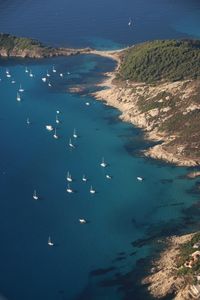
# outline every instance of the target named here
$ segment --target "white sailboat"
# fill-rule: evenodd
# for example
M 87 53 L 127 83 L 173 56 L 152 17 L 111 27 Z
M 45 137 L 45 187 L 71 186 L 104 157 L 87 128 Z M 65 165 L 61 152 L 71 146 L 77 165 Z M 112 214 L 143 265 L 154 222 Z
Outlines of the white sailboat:
M 58 114 L 60 114 L 60 111 L 58 110 L 55 112 Z
M 53 67 L 52 69 L 53 73 L 56 73 L 56 70 L 54 66 Z
M 86 224 L 87 223 L 86 219 L 82 218 L 80 218 L 79 221 L 80 224 Z
M 138 181 L 143 181 L 143 178 L 139 176 L 137 178 Z
M 14 84 L 17 82 L 14 80 L 12 80 L 11 83 Z
M 48 83 L 48 86 L 51 87 L 52 87 L 52 85 L 49 81 Z
M 32 77 L 34 76 L 31 70 L 30 71 L 29 76 Z
M 50 75 L 47 70 L 46 76 L 49 77 L 50 77 Z
M 111 178 L 113 177 L 108 174 L 106 174 L 106 178 L 109 179 L 113 179 Z
M 27 67 L 25 67 L 25 73 L 28 73 L 29 72 Z
M 87 182 L 87 179 L 85 175 L 82 176 L 82 181 L 85 182 Z
M 105 161 L 103 156 L 102 161 L 100 165 L 100 166 L 104 168 L 108 165 L 105 163 Z
M 60 73 L 59 75 L 62 79 L 64 75 L 63 74 L 63 73 Z
M 21 101 L 21 97 L 19 93 L 17 93 L 17 97 L 16 98 L 19 103 Z
M 71 175 L 68 171 L 67 173 L 67 177 L 66 178 L 68 182 L 72 182 L 73 180 Z
M 96 193 L 95 189 L 91 186 L 90 188 L 90 192 L 91 194 L 95 194 Z
M 54 129 L 52 125 L 47 125 L 45 126 L 48 131 L 53 131 Z
M 19 92 L 24 92 L 24 89 L 23 89 L 21 84 L 20 83 Z
M 34 190 L 33 197 L 34 200 L 38 200 L 39 198 L 37 195 L 36 190 Z
M 130 17 L 129 19 L 128 26 L 130 27 L 132 25 L 132 21 Z
M 78 136 L 76 132 L 76 129 L 74 129 L 73 133 L 73 137 L 75 138 L 79 137 Z
M 27 119 L 26 122 L 29 126 L 30 125 L 30 121 L 28 117 Z
M 47 81 L 46 77 L 42 77 L 42 81 L 45 82 Z
M 56 123 L 59 124 L 60 123 L 60 119 L 59 121 L 57 114 L 56 117 Z
M 58 139 L 58 137 L 56 128 L 55 128 L 53 137 L 56 139 Z
M 54 243 L 52 241 L 50 236 L 49 235 L 48 242 L 49 247 L 50 246 L 54 246 Z
M 7 68 L 6 73 L 6 77 L 10 78 L 11 76 L 9 70 Z
M 69 141 L 69 145 L 71 148 L 75 148 L 74 144 L 72 142 L 70 137 Z
M 66 191 L 69 193 L 73 193 L 73 191 L 69 184 L 68 185 Z

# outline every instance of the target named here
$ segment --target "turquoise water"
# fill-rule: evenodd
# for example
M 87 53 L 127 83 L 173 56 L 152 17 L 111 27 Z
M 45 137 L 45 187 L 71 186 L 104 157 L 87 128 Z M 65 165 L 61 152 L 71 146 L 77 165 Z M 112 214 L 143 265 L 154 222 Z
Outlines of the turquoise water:
M 104 72 L 112 70 L 115 64 L 111 60 L 94 56 L 81 56 L 43 60 L 0 60 L 0 99 L 1 103 L 0 122 L 1 126 L 0 135 L 1 142 L 0 153 L 0 218 L 1 222 L 0 231 L 1 242 L 0 255 L 0 293 L 9 300 L 39 300 L 47 299 L 88 300 L 107 299 L 111 300 L 150 299 L 144 287 L 139 283 L 148 268 L 151 258 L 155 256 L 160 247 L 154 240 L 173 234 L 189 232 L 197 229 L 199 225 L 199 195 L 197 187 L 198 180 L 187 180 L 183 177 L 189 170 L 168 165 L 164 163 L 142 157 L 140 151 L 145 149 L 150 143 L 144 140 L 141 130 L 118 120 L 119 112 L 93 99 L 88 92 L 94 89 L 94 83 L 101 81 Z M 128 1 L 124 4 L 120 1 L 99 2 L 89 1 L 82 2 L 78 1 L 25 1 L 0 1 L 0 23 L 1 31 L 34 37 L 55 45 L 94 46 L 101 49 L 114 49 L 125 45 L 156 38 L 198 37 L 198 13 L 200 6 L 198 1 L 140 1 Z M 59 118 L 61 123 L 57 125 L 58 140 L 53 139 L 53 134 L 44 129 L 46 124 L 55 125 L 56 110 L 60 110 Z M 72 184 L 75 193 L 69 195 L 66 191 L 67 183 L 66 179 L 67 171 L 70 171 L 74 180 Z M 68 143 L 75 127 L 79 136 L 74 142 L 76 149 L 70 149 Z M 75 94 L 70 93 L 69 88 L 75 84 L 84 85 L 85 91 Z M 16 102 L 16 95 L 20 82 L 25 90 L 20 103 Z M 41 80 L 48 69 L 51 75 L 52 88 Z M 134 18 L 135 26 L 127 29 L 127 21 L 130 16 Z M 105 170 L 99 166 L 103 156 L 108 164 Z M 47 243 L 50 234 L 56 247 L 49 247 Z M 82 225 L 78 223 L 78 218 L 87 218 L 88 224 Z M 25 66 L 32 70 L 34 77 L 30 78 L 25 71 Z M 40 198 L 37 202 L 32 197 L 35 188 Z M 88 183 L 82 183 L 81 178 L 84 173 L 88 176 Z M 97 190 L 95 195 L 89 194 L 90 184 Z M 8 67 L 13 78 L 9 78 L 4 75 Z M 137 181 L 136 176 L 145 177 L 142 182 Z M 112 176 L 112 180 L 105 179 L 107 173 Z M 53 65 L 57 68 L 57 74 L 52 72 Z M 59 77 L 59 73 L 64 73 L 64 78 Z M 10 83 L 14 78 L 17 83 Z M 30 119 L 30 126 L 25 122 Z
M 107 107 L 86 95 L 72 95 L 66 91 L 72 82 L 90 84 L 101 79 L 101 73 L 114 67 L 114 63 L 108 59 L 92 56 L 69 57 L 35 62 L 29 61 L 27 65 L 33 72 L 35 78 L 30 78 L 25 72 L 24 61 L 13 61 L 9 64 L 4 61 L 1 68 L 1 142 L 1 225 L 0 229 L 1 243 L 1 254 L 0 258 L 1 270 L 0 290 L 10 299 L 71 299 L 119 299 L 123 299 L 125 293 L 118 292 L 116 286 L 108 288 L 98 288 L 99 282 L 119 272 L 122 274 L 130 271 L 137 260 L 151 253 L 149 245 L 137 249 L 130 244 L 135 240 L 151 236 L 150 231 L 154 225 L 160 230 L 174 223 L 174 230 L 183 215 L 182 210 L 194 202 L 197 198 L 186 194 L 186 190 L 192 187 L 193 183 L 176 177 L 186 173 L 185 169 L 172 167 L 129 154 L 128 150 L 136 152 L 146 146 L 138 130 L 129 125 L 117 121 L 118 111 Z M 58 130 L 59 139 L 55 140 L 45 127 L 49 123 L 55 126 L 56 110 L 60 110 Z M 52 88 L 42 82 L 41 77 L 55 65 L 58 73 L 51 73 Z M 65 178 L 69 169 L 74 179 L 72 186 L 75 191 L 72 195 L 66 193 L 67 182 Z M 67 142 L 72 135 L 74 127 L 80 137 L 74 141 L 76 149 L 70 150 Z M 21 82 L 24 90 L 20 104 L 16 100 L 16 93 Z M 103 155 L 110 165 L 104 170 L 99 166 Z M 89 272 L 100 269 L 105 276 L 92 276 Z M 50 234 L 55 243 L 55 248 L 48 247 L 47 241 Z M 15 80 L 15 85 L 5 75 L 7 67 Z M 40 199 L 34 202 L 32 195 L 34 189 L 37 189 Z M 78 223 L 78 218 L 85 218 L 90 222 L 84 226 Z M 91 184 L 95 187 L 97 192 L 94 196 L 88 192 Z M 85 173 L 89 179 L 88 183 L 83 183 L 80 178 Z M 142 183 L 136 180 L 136 176 L 142 176 L 146 179 Z M 105 178 L 106 172 L 113 176 L 112 181 Z M 116 268 L 106 274 L 106 269 L 111 267 Z M 63 79 L 58 76 L 61 71 L 65 74 Z M 26 125 L 27 116 L 32 124 Z M 85 106 L 86 101 L 91 106 Z M 130 256 L 133 251 L 138 252 Z

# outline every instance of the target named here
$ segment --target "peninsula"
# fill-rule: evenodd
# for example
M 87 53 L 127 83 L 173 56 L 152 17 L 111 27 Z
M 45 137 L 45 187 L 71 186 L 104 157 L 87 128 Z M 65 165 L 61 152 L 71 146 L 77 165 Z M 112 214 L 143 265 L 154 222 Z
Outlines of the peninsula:
M 58 56 L 65 56 L 82 54 L 90 52 L 92 50 L 89 48 L 80 49 L 64 48 L 57 48 L 46 46 L 37 40 L 24 37 L 17 37 L 9 34 L 1 33 L 0 34 L 0 57 L 10 57 L 33 58 L 42 58 Z
M 144 129 L 147 138 L 157 142 L 156 145 L 148 149 L 144 154 L 153 158 L 165 160 L 172 163 L 183 166 L 195 166 L 200 164 L 200 125 L 199 121 L 200 117 L 200 41 L 196 40 L 158 40 L 144 43 L 115 54 L 115 60 L 118 53 L 118 65 L 115 72 L 107 74 L 107 79 L 100 85 L 109 88 L 98 91 L 93 95 L 98 99 L 105 100 L 107 104 L 116 107 L 122 112 L 121 119 Z

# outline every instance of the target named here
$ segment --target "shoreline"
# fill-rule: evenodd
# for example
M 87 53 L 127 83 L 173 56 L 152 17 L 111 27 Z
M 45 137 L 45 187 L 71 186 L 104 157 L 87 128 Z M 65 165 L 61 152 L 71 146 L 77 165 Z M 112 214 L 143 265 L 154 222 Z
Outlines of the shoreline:
M 177 271 L 178 269 L 176 265 L 178 256 L 180 252 L 180 246 L 185 243 L 191 240 L 194 234 L 188 234 L 181 236 L 174 236 L 167 238 L 166 243 L 166 249 L 160 253 L 160 257 L 153 261 L 152 265 L 151 274 L 147 276 L 142 280 L 142 284 L 146 286 L 150 294 L 154 297 L 158 299 L 171 295 L 175 295 L 173 299 L 178 300 L 190 299 L 188 291 L 189 291 L 189 284 L 185 281 L 183 277 L 177 276 Z
M 171 147 L 171 152 L 167 144 L 173 140 L 174 136 L 158 132 L 155 125 L 151 120 L 147 118 L 145 114 L 141 112 L 137 104 L 138 93 L 134 93 L 133 90 L 145 90 L 147 86 L 151 89 L 151 95 L 153 95 L 154 89 L 156 93 L 159 87 L 161 89 L 181 89 L 185 83 L 190 82 L 188 81 L 168 83 L 164 83 L 160 86 L 156 87 L 142 83 L 132 83 L 127 80 L 126 82 L 116 82 L 115 78 L 121 63 L 121 56 L 118 54 L 126 49 L 122 49 L 121 51 L 91 51 L 92 54 L 99 55 L 110 58 L 116 61 L 117 65 L 114 71 L 105 73 L 106 78 L 100 83 L 96 85 L 102 89 L 91 94 L 96 100 L 105 101 L 105 104 L 116 108 L 121 112 L 120 118 L 122 121 L 130 123 L 142 129 L 145 134 L 145 139 L 153 142 L 157 142 L 157 144 L 142 152 L 144 156 L 164 161 L 178 166 L 191 167 L 199 166 L 200 161 L 183 155 L 181 151 L 181 147 Z M 152 111 L 152 115 L 158 113 Z

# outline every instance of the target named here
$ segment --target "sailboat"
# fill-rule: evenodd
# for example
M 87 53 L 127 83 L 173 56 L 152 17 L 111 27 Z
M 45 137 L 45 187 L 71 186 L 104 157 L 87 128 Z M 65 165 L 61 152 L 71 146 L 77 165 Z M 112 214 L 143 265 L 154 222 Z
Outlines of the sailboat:
M 61 73 L 59 74 L 62 79 L 63 77 L 63 73 Z
M 137 178 L 138 181 L 143 181 L 143 178 L 139 176 Z
M 50 75 L 47 70 L 46 76 L 49 77 L 50 77 Z
M 49 235 L 48 242 L 49 247 L 50 246 L 54 246 L 54 243 L 52 241 L 50 236 Z
M 29 76 L 32 77 L 33 77 L 33 74 L 31 70 L 30 71 Z
M 66 191 L 69 193 L 73 193 L 73 191 L 69 184 L 68 185 Z
M 68 172 L 67 173 L 67 178 L 66 178 L 68 182 L 72 182 L 73 181 L 72 178 L 71 174 Z
M 26 122 L 29 126 L 30 125 L 30 121 L 28 117 Z
M 58 139 L 58 137 L 56 128 L 55 128 L 53 137 L 56 139 Z
M 104 160 L 104 158 L 102 158 L 102 161 L 100 165 L 101 167 L 105 168 L 107 165 Z
M 53 129 L 54 129 L 52 125 L 47 125 L 45 126 L 48 131 L 53 131 Z
M 45 82 L 46 82 L 47 78 L 46 80 L 46 77 L 42 77 L 42 81 Z
M 71 148 L 75 148 L 75 147 L 72 142 L 70 137 L 69 141 L 69 145 Z
M 48 86 L 51 87 L 52 87 L 52 85 L 49 81 L 48 83 Z
M 109 179 L 113 179 L 111 178 L 113 177 L 108 174 L 106 174 L 106 178 Z
M 10 78 L 11 76 L 9 70 L 7 68 L 6 73 L 6 77 Z
M 24 92 L 24 88 L 23 90 L 21 83 L 20 85 L 19 92 Z
M 87 180 L 86 176 L 84 175 L 83 174 L 82 181 L 86 182 Z
M 76 129 L 74 129 L 73 133 L 73 137 L 75 138 L 79 137 L 78 136 L 76 132 Z
M 19 93 L 17 93 L 17 97 L 16 98 L 19 103 L 21 101 L 21 97 Z
M 34 200 L 38 200 L 39 198 L 37 195 L 36 190 L 34 190 L 33 197 Z
M 128 26 L 130 27 L 132 25 L 132 21 L 130 17 L 129 19 Z
M 28 69 L 29 68 L 25 67 L 25 73 L 28 73 Z
M 60 111 L 58 110 L 55 112 L 58 114 L 60 114 Z
M 54 66 L 53 66 L 52 70 L 55 74 L 56 72 L 56 70 Z
M 79 221 L 79 223 L 84 224 L 88 223 L 87 222 L 86 219 L 82 218 L 80 218 Z
M 59 121 L 57 114 L 56 117 L 56 123 L 59 124 L 60 123 L 60 119 Z
M 92 185 L 90 188 L 90 192 L 91 194 L 95 194 L 96 193 L 95 189 L 93 189 Z

